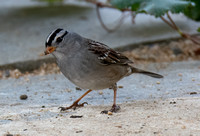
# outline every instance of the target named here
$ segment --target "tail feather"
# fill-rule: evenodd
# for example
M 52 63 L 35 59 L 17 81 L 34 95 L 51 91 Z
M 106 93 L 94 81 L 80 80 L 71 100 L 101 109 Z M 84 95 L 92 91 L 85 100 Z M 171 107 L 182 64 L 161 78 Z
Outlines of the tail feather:
M 162 75 L 151 72 L 143 70 L 136 68 L 132 67 L 132 72 L 135 73 L 139 73 L 143 74 L 156 78 L 163 78 L 163 76 Z

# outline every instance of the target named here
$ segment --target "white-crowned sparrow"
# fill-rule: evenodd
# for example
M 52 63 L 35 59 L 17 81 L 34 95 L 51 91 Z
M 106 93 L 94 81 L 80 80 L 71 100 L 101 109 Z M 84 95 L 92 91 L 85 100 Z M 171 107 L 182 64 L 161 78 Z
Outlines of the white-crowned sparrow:
M 83 97 L 93 90 L 98 90 L 108 88 L 112 88 L 114 91 L 114 102 L 112 107 L 110 111 L 115 112 L 120 109 L 116 104 L 116 97 L 117 87 L 116 83 L 121 79 L 134 73 L 139 73 L 147 75 L 153 77 L 158 78 L 162 78 L 163 76 L 158 74 L 146 71 L 133 67 L 133 62 L 126 57 L 120 53 L 110 48 L 105 44 L 88 39 L 84 38 L 77 34 L 72 32 L 68 32 L 60 28 L 52 32 L 51 32 L 47 38 L 45 45 L 46 45 L 45 55 L 52 53 L 56 60 L 58 65 L 62 73 L 73 83 L 77 86 L 83 89 L 90 89 L 78 99 L 69 107 L 60 107 L 62 111 L 70 109 L 83 106 L 86 102 L 79 104 L 78 103 Z

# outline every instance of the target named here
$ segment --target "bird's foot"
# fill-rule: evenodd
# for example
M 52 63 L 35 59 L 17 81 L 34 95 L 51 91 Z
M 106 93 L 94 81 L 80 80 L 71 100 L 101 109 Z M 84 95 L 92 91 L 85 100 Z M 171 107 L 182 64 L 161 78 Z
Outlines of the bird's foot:
M 108 112 L 108 110 L 101 111 L 101 114 L 108 114 L 109 111 L 111 112 L 115 112 L 115 113 L 119 111 L 120 110 L 120 106 L 113 104 L 112 108 L 111 108 Z
M 108 111 L 115 112 L 116 112 L 120 110 L 120 106 L 114 104 L 110 110 Z
M 89 104 L 86 102 L 84 102 L 80 104 L 77 103 L 79 102 L 74 102 L 71 106 L 67 107 L 61 107 L 57 108 L 61 110 L 59 111 L 65 111 L 69 109 L 73 109 L 74 110 L 78 107 L 83 107 L 85 103 L 86 104 Z

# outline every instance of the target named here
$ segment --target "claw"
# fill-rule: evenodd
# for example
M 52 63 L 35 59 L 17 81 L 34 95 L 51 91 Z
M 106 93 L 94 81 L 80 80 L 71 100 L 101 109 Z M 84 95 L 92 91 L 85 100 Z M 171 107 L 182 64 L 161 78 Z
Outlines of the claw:
M 114 105 L 113 105 L 111 109 L 109 111 L 111 112 L 115 112 L 115 113 L 120 110 L 120 106 Z M 102 113 L 100 114 L 108 114 L 108 111 L 109 110 L 105 110 L 100 112 Z
M 100 114 L 108 114 L 108 110 L 104 110 L 100 112 L 102 113 Z
M 66 110 L 65 107 L 59 107 L 57 108 L 61 110 L 59 111 L 65 111 Z
M 71 106 L 67 107 L 61 107 L 57 108 L 61 110 L 59 111 L 65 111 L 69 109 L 77 110 L 75 109 L 78 107 L 83 107 L 85 103 L 86 104 L 89 104 L 86 102 L 82 102 L 84 103 L 79 104 L 76 102 L 74 102 Z
M 108 111 L 115 112 L 115 113 L 120 110 L 120 106 L 116 105 L 113 105 L 111 109 Z

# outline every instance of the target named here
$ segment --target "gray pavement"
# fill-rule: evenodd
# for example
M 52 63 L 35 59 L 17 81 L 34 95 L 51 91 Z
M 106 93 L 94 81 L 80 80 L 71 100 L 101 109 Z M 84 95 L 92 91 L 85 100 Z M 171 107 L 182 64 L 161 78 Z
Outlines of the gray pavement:
M 9 113 L 13 113 L 20 114 L 21 111 L 28 112 L 33 108 L 41 108 L 42 106 L 49 107 L 53 107 L 66 106 L 72 104 L 72 102 L 83 94 L 86 90 L 76 90 L 74 85 L 67 80 L 62 74 L 52 74 L 54 75 L 38 76 L 28 76 L 17 79 L 10 78 L 5 80 L 1 80 L 0 85 L 0 108 L 1 106 L 0 115 Z M 129 102 L 137 100 L 151 100 L 171 98 L 184 97 L 193 97 L 191 96 L 200 97 L 200 68 L 199 70 L 200 62 L 198 61 L 193 61 L 191 62 L 183 62 L 173 63 L 166 65 L 166 67 L 157 71 L 155 66 L 159 66 L 157 65 L 153 64 L 146 68 L 147 69 L 158 72 L 164 75 L 164 79 L 157 79 L 145 76 L 145 75 L 134 74 L 119 81 L 118 85 L 123 86 L 123 88 L 118 89 L 117 99 L 117 103 L 122 103 Z M 87 101 L 90 105 L 112 105 L 113 97 L 113 91 L 108 89 L 103 90 L 90 92 L 81 102 Z M 28 100 L 20 100 L 20 95 L 22 95 L 25 94 L 28 96 Z M 198 94 L 191 95 L 190 92 L 195 92 Z M 59 113 L 59 110 L 56 111 Z M 1 120 L 0 123 L 1 126 Z
M 26 136 L 39 135 L 47 136 L 64 135 L 99 135 L 112 135 L 110 136 L 123 135 L 129 136 L 136 135 L 146 135 L 153 136 L 157 134 L 168 135 L 199 135 L 199 125 L 200 113 L 199 109 L 200 83 L 200 61 L 194 61 L 192 62 L 182 62 L 167 64 L 163 64 L 165 67 L 157 71 L 165 76 L 163 79 L 156 79 L 142 75 L 132 75 L 120 81 L 118 84 L 124 87 L 119 89 L 117 97 L 117 103 L 120 104 L 121 108 L 120 112 L 112 115 L 99 114 L 101 110 L 109 109 L 112 104 L 113 96 L 113 91 L 107 89 L 99 91 L 94 91 L 87 95 L 81 102 L 87 101 L 90 104 L 75 111 L 71 110 L 66 112 L 60 113 L 58 109 L 59 106 L 69 106 L 76 99 L 82 95 L 85 90 L 80 91 L 75 89 L 75 86 L 70 83 L 62 74 L 56 74 L 44 76 L 32 76 L 22 77 L 18 79 L 14 79 L 10 78 L 6 80 L 1 80 L 0 85 L 0 135 L 22 135 Z M 153 64 L 146 69 L 153 71 L 160 65 L 156 64 Z M 20 95 L 25 94 L 28 96 L 28 100 L 20 100 Z M 81 118 L 71 118 L 72 114 L 74 116 L 81 116 Z
M 1 46 L 0 55 L 0 66 L 12 63 L 43 59 L 44 58 L 38 55 L 44 50 L 44 43 L 47 36 L 50 32 L 56 28 L 61 27 L 78 33 L 85 37 L 100 41 L 114 48 L 131 45 L 138 43 L 145 42 L 156 41 L 166 39 L 179 37 L 179 35 L 167 25 L 158 18 L 156 19 L 150 15 L 141 14 L 136 17 L 135 24 L 132 24 L 130 17 L 126 18 L 124 22 L 119 29 L 112 33 L 106 32 L 101 26 L 97 18 L 95 9 L 90 5 L 84 3 L 78 4 L 71 1 L 63 1 L 69 4 L 65 4 L 62 6 L 50 6 L 42 2 L 35 1 L 31 0 L 19 0 L 17 4 L 12 0 L 7 1 L 2 1 L 0 7 L 0 48 Z M 184 31 L 188 32 L 192 34 L 196 33 L 196 29 L 200 24 L 189 19 L 180 14 L 181 15 L 173 15 L 172 17 L 179 27 Z M 115 22 L 119 17 L 121 13 L 118 11 L 104 8 L 106 9 L 101 9 L 101 13 L 104 21 L 111 27 L 115 26 Z

